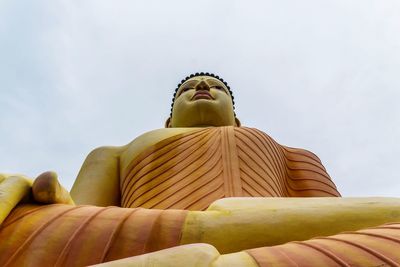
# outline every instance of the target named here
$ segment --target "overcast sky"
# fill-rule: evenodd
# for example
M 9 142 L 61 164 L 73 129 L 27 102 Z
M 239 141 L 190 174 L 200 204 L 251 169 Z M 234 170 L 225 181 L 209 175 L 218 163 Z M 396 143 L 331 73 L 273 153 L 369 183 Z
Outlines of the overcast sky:
M 306 148 L 319 156 L 342 194 L 346 196 L 400 196 L 400 176 L 398 171 L 400 146 L 400 0 L 279 0 L 241 1 L 227 0 L 191 1 L 162 0 L 130 1 L 71 0 L 25 1 L 0 0 L 0 172 L 25 174 L 34 177 L 47 170 L 57 171 L 64 186 L 70 188 L 87 154 L 94 148 L 104 145 L 124 145 L 146 131 L 162 127 L 169 114 L 172 95 L 178 82 L 188 74 L 199 71 L 213 72 L 221 76 L 230 84 L 236 98 L 236 113 L 244 126 L 255 127 L 269 134 L 279 143 L 290 146 Z

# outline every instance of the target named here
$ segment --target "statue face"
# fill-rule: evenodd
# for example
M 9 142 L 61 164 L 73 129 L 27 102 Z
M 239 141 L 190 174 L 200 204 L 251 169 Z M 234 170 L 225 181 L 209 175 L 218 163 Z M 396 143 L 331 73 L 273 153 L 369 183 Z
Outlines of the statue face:
M 232 126 L 236 125 L 231 96 L 228 89 L 222 82 L 215 78 L 208 76 L 198 76 L 190 79 L 183 83 L 178 89 L 175 99 L 170 122 L 169 127 L 193 127 L 216 126 Z

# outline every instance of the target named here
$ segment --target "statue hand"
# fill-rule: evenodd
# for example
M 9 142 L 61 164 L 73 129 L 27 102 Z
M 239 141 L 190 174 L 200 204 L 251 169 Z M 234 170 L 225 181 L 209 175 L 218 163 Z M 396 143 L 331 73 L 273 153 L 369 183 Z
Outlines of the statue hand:
M 70 204 L 75 205 L 69 193 L 66 189 L 61 186 L 58 180 L 58 175 L 54 172 L 48 171 L 41 174 L 37 177 L 33 183 L 32 188 L 32 192 L 34 200 L 40 203 L 47 204 Z
M 62 187 L 59 183 L 55 172 L 45 172 L 38 176 L 34 182 L 26 176 L 18 174 L 6 174 L 0 173 L 0 225 L 16 205 L 21 202 L 27 203 L 32 202 L 32 196 L 35 201 L 45 204 L 53 204 L 57 203 L 70 204 L 74 204 L 74 203 L 67 190 Z
M 32 180 L 22 175 L 0 174 L 0 225 L 8 215 L 13 208 L 25 197 L 29 196 L 30 191 L 32 184 Z

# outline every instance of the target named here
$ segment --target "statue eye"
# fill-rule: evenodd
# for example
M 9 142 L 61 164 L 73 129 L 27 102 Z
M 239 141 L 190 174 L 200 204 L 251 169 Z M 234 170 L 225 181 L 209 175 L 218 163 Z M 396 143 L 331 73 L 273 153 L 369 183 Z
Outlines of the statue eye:
M 214 85 L 210 87 L 221 91 L 222 91 L 226 93 L 226 90 L 221 86 L 217 85 Z
M 189 90 L 194 89 L 193 87 L 186 87 L 181 91 L 184 92 L 185 92 Z
M 180 95 L 185 92 L 189 90 L 194 89 L 193 87 L 186 87 L 182 89 L 179 95 Z

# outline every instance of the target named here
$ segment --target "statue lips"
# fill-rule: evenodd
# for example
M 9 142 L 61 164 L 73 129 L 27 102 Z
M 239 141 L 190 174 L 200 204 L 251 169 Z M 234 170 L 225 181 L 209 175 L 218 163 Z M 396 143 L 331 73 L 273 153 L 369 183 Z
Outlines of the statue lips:
M 203 99 L 214 100 L 214 99 L 209 92 L 209 91 L 204 90 L 200 90 L 196 92 L 191 99 L 192 101 L 194 100 Z

